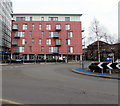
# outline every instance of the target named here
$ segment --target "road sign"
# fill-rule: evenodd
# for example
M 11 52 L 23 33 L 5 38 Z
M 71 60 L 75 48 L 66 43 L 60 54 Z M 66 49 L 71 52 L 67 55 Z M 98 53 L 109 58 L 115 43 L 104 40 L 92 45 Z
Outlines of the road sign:
M 120 68 L 120 64 L 119 62 L 116 66 L 119 70 Z
M 110 63 L 106 66 L 110 69 L 113 69 L 111 66 L 112 63 Z
M 120 63 L 104 63 L 102 62 L 97 65 L 100 69 L 120 69 Z
M 102 69 L 104 68 L 100 65 L 104 64 L 102 62 L 98 64 L 98 67 Z
M 111 56 L 109 56 L 105 59 L 110 62 L 111 61 L 113 60 L 113 57 Z

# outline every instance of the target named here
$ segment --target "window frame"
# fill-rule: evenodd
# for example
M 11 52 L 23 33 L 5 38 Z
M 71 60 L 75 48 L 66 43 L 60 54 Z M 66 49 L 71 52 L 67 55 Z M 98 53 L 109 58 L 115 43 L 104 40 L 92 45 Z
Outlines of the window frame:
M 28 28 L 28 24 L 23 24 L 23 25 L 22 29 L 25 30 L 29 29 Z
M 70 21 L 70 17 L 65 17 L 65 21 Z
M 70 24 L 66 24 L 65 27 L 66 30 L 70 30 L 71 29 L 71 25 Z
M 52 40 L 50 39 L 46 39 L 46 45 L 51 45 L 52 44 Z
M 73 32 L 67 32 L 68 34 L 68 38 L 72 38 L 73 36 Z
M 35 40 L 36 39 L 32 38 L 32 42 L 31 42 L 33 46 L 35 44 Z

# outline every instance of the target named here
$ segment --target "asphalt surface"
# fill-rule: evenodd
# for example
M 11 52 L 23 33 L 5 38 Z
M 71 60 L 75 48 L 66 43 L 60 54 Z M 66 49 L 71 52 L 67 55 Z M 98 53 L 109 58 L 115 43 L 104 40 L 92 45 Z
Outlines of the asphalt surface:
M 110 79 L 95 77 L 82 75 L 80 74 L 74 73 L 69 70 L 73 69 L 80 68 L 79 64 L 32 64 L 30 65 L 15 65 L 3 66 L 2 69 L 2 98 L 5 99 L 21 103 L 28 104 L 118 104 L 118 80 L 114 79 Z

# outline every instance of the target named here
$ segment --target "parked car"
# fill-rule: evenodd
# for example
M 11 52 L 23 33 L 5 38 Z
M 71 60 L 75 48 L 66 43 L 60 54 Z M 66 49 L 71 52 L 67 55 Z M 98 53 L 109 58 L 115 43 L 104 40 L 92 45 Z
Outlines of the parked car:
M 120 63 L 120 59 L 118 59 L 114 62 L 119 63 Z

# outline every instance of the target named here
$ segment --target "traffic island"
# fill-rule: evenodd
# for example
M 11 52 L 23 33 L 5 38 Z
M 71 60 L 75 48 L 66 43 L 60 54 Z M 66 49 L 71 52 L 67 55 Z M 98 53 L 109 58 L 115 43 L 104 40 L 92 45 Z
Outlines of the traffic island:
M 116 75 L 106 74 L 97 73 L 88 71 L 83 70 L 85 69 L 78 68 L 80 69 L 72 69 L 72 73 L 73 72 L 85 75 L 97 77 L 107 78 L 118 79 L 119 80 L 120 79 L 120 75 Z

